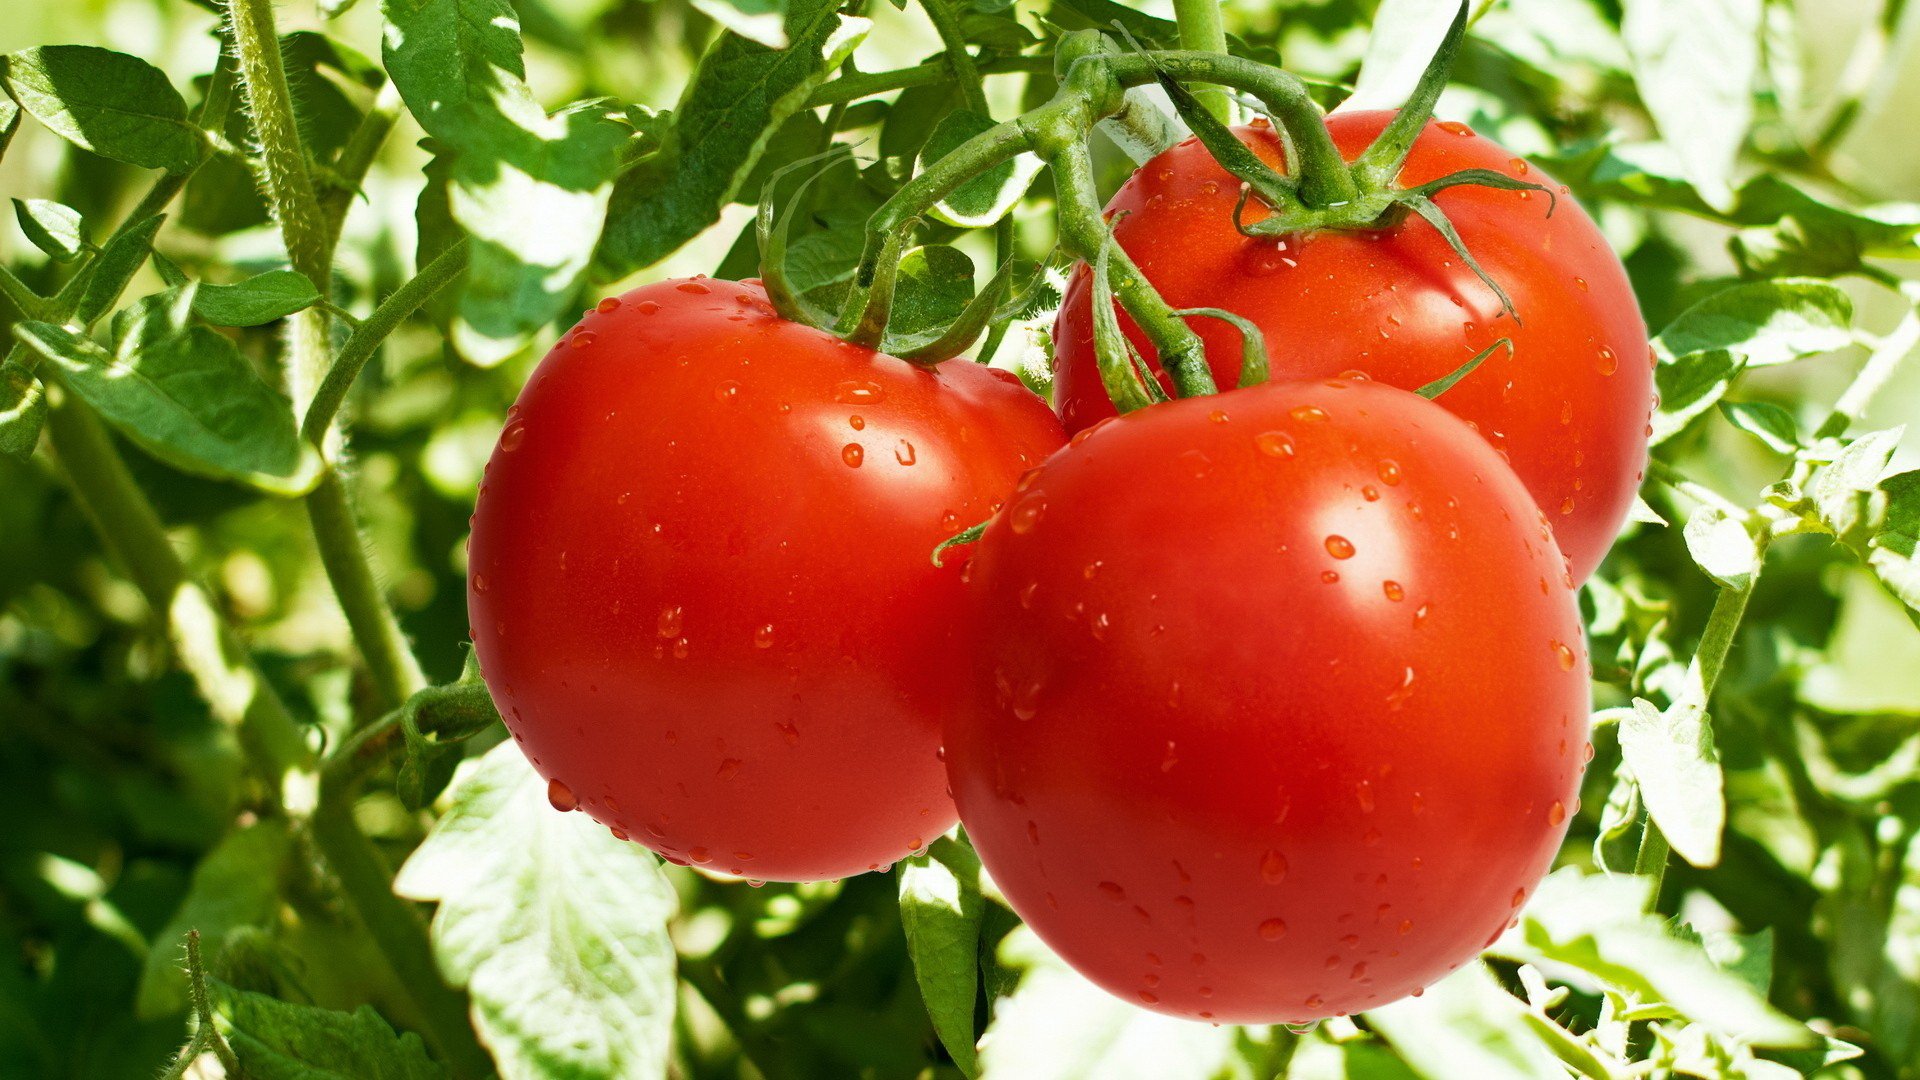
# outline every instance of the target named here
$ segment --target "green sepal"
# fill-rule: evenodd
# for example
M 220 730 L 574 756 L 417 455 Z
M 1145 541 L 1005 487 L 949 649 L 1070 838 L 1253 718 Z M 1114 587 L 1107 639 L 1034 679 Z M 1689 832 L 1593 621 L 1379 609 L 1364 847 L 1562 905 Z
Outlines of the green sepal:
M 1268 380 L 1269 358 L 1265 347 L 1264 334 L 1252 321 L 1236 313 L 1212 306 L 1173 310 L 1173 314 L 1185 317 L 1211 317 L 1231 323 L 1240 331 L 1242 338 L 1242 365 L 1237 387 L 1242 388 L 1260 384 Z
M 1503 347 L 1511 351 L 1513 346 L 1509 338 L 1501 338 L 1448 374 L 1416 389 L 1415 393 L 1430 400 L 1435 399 L 1448 390 L 1480 366 L 1494 351 Z
M 932 550 L 930 558 L 933 565 L 937 568 L 944 568 L 943 556 L 951 548 L 969 545 L 978 541 L 990 522 L 981 522 L 943 541 Z

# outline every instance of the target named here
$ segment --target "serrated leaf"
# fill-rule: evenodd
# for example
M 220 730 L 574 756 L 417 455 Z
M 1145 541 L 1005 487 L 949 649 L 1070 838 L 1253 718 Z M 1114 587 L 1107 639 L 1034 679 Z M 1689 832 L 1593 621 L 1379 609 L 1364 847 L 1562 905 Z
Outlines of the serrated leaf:
M 83 270 L 86 280 L 75 316 L 78 325 L 89 326 L 113 308 L 127 285 L 148 259 L 154 238 L 165 219 L 156 214 L 120 231 Z
M 1709 205 L 1725 206 L 1732 200 L 1731 181 L 1736 157 L 1753 122 L 1756 81 L 1760 69 L 1762 0 L 1627 0 L 1623 5 L 1622 34 L 1640 95 L 1664 141 L 1678 158 L 1681 172 Z
M 23 365 L 9 362 L 0 365 L 0 454 L 21 457 L 31 454 L 37 445 L 47 410 L 43 386 L 35 375 Z
M 238 929 L 268 924 L 279 907 L 280 872 L 293 842 L 284 819 L 271 818 L 231 831 L 203 857 L 193 873 L 187 892 L 174 916 L 155 937 L 140 980 L 135 1007 L 138 1015 L 149 1020 L 181 1011 L 188 1006 L 188 988 L 180 946 L 190 931 L 199 931 L 204 956 L 216 957 L 228 936 Z
M 143 60 L 104 48 L 60 44 L 28 49 L 6 55 L 0 73 L 8 92 L 21 108 L 68 141 L 108 158 L 143 167 L 164 169 L 175 174 L 188 171 L 197 160 L 204 135 L 189 120 L 185 102 L 160 70 Z
M 1525 1022 L 1526 1005 L 1500 988 L 1484 964 L 1474 963 L 1428 988 L 1421 997 L 1404 999 L 1366 1014 L 1369 1025 L 1382 1034 L 1406 1062 L 1428 1080 L 1529 1080 L 1564 1075 L 1564 1069 L 1538 1032 Z
M 547 785 L 510 741 L 477 759 L 455 784 L 448 811 L 405 864 L 395 883 L 396 892 L 414 899 L 439 902 L 432 926 L 435 952 L 448 981 L 468 988 L 476 1027 L 506 1080 L 532 1080 L 560 1075 L 585 1080 L 664 1075 L 670 1055 L 676 987 L 674 948 L 667 931 L 677 900 L 651 852 L 616 838 L 584 814 L 561 814 L 547 804 Z
M 1920 613 L 1920 470 L 1888 477 L 1879 485 L 1887 500 L 1884 522 L 1869 542 L 1868 562 L 1884 585 L 1911 610 Z
M 116 318 L 114 351 L 63 327 L 37 322 L 17 323 L 14 334 L 47 359 L 58 381 L 98 411 L 113 426 L 152 455 L 186 472 L 241 481 L 274 494 L 297 495 L 311 488 L 321 471 L 317 453 L 298 436 L 290 402 L 261 379 L 228 339 L 205 327 L 185 324 L 193 290 L 147 298 Z
M 1746 366 L 1759 367 L 1786 363 L 1851 345 L 1852 302 L 1848 294 L 1831 282 L 1801 278 L 1737 284 L 1706 297 L 1674 318 L 1654 339 L 1654 348 L 1663 361 L 1696 353 L 1724 350 L 1743 357 Z
M 411 1033 L 398 1033 L 368 1005 L 350 1013 L 289 1003 L 261 994 L 239 990 L 211 978 L 207 981 L 216 1025 L 250 1080 L 443 1080 L 446 1071 L 429 1057 L 420 1037 Z
M 41 199 L 17 199 L 13 200 L 16 219 L 22 231 L 33 245 L 56 261 L 67 262 L 79 257 L 87 247 L 84 222 L 79 212 L 63 204 Z
M 1721 401 L 1719 407 L 1724 416 L 1736 427 L 1753 435 L 1777 453 L 1792 455 L 1799 447 L 1800 436 L 1797 423 L 1792 414 L 1780 406 L 1766 402 L 1737 402 Z
M 1866 540 L 1857 533 L 1872 527 L 1884 512 L 1884 497 L 1879 488 L 1905 428 L 1895 428 L 1865 434 L 1847 444 L 1831 461 L 1815 472 L 1808 491 L 1822 523 L 1844 542 L 1859 544 Z
M 921 995 L 937 1034 L 962 1072 L 971 1077 L 978 1073 L 974 1025 L 975 999 L 979 983 L 979 947 L 983 900 L 980 891 L 980 860 L 968 843 L 942 836 L 923 854 L 902 861 L 899 872 L 899 910 Z
M 1743 589 L 1750 585 L 1761 558 L 1760 548 L 1746 525 L 1714 506 L 1704 504 L 1690 514 L 1684 530 L 1684 538 L 1690 555 L 1702 571 L 1723 587 Z
M 1635 699 L 1633 714 L 1625 717 L 1620 724 L 1619 738 L 1623 756 L 1638 785 L 1642 801 L 1676 853 L 1695 866 L 1708 867 L 1718 863 L 1726 814 L 1723 776 L 1710 723 L 1703 707 L 1682 703 L 1663 711 L 1643 699 Z
M 507 0 L 388 0 L 383 6 L 388 22 L 383 53 L 387 67 L 410 110 L 451 161 L 447 208 L 474 241 L 452 337 L 457 349 L 474 362 L 489 366 L 520 350 L 533 331 L 566 311 L 598 239 L 620 152 L 631 130 L 609 119 L 600 103 L 581 103 L 549 117 L 527 86 L 517 19 Z
M 305 276 L 290 270 L 271 270 L 231 285 L 201 284 L 195 293 L 193 307 L 195 314 L 215 325 L 231 327 L 259 326 L 282 318 L 311 306 L 321 300 L 318 291 Z
M 999 950 L 1000 963 L 1024 972 L 1013 994 L 998 1001 L 980 1047 L 981 1076 L 989 1080 L 1206 1080 L 1254 1076 L 1237 1054 L 1235 1029 L 1210 1027 L 1144 1010 L 1115 998 L 1074 972 L 1024 925 L 1007 934 Z
M 948 224 L 965 228 L 979 228 L 993 225 L 1009 212 L 1025 194 L 1044 163 L 1037 156 L 1027 152 L 995 166 L 959 187 L 946 199 L 935 205 L 931 216 Z M 994 127 L 996 123 L 990 118 L 962 108 L 946 114 L 928 137 L 920 152 L 921 165 L 923 169 L 951 152 L 967 140 Z
M 1503 936 L 1491 950 L 1494 954 L 1532 964 L 1557 977 L 1580 971 L 1625 994 L 1638 1007 L 1664 1006 L 1661 1012 L 1694 1021 L 1720 1035 L 1761 1047 L 1788 1048 L 1816 1045 L 1815 1033 L 1774 1009 L 1739 971 L 1723 969 L 1696 941 L 1674 936 L 1659 918 L 1644 913 L 1652 879 L 1625 874 L 1588 874 L 1569 866 L 1548 876 L 1525 908 L 1518 931 Z
M 1655 369 L 1655 382 L 1661 404 L 1653 416 L 1651 443 L 1657 445 L 1677 434 L 1694 418 L 1711 408 L 1724 394 L 1745 364 L 1739 355 L 1723 350 L 1690 353 L 1671 361 L 1662 361 Z
M 786 0 L 691 0 L 693 6 L 727 30 L 746 39 L 773 49 L 785 49 L 789 43 L 785 27 Z
M 660 150 L 637 164 L 616 182 L 608 210 L 607 226 L 595 259 L 606 276 L 620 276 L 660 260 L 718 219 L 720 209 L 734 197 L 775 129 L 803 106 L 807 97 L 866 35 L 868 19 L 840 16 L 836 0 L 794 0 L 788 4 L 785 26 L 789 47 L 778 51 L 735 34 L 722 34 L 702 58 L 674 111 L 674 122 Z

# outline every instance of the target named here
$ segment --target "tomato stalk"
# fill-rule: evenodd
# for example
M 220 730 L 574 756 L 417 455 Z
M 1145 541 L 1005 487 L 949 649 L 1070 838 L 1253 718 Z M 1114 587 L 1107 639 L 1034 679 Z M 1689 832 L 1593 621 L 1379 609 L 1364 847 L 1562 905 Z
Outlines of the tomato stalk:
M 1227 44 L 1219 0 L 1174 0 L 1175 18 L 1180 46 L 1185 50 L 1223 54 L 1227 53 Z M 1215 87 L 1200 91 L 1199 98 L 1204 109 L 1218 120 L 1225 122 L 1231 120 L 1231 104 L 1224 92 Z

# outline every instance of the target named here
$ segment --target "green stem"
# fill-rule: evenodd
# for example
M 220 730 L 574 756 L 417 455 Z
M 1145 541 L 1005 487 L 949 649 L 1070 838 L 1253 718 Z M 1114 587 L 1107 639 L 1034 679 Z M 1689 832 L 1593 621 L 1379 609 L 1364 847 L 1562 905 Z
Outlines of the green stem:
M 337 598 L 358 645 L 383 708 L 394 708 L 428 684 L 371 568 L 340 472 L 330 468 L 305 500 L 320 556 Z
M 227 0 L 238 68 L 263 158 L 263 187 L 281 230 L 292 267 L 325 290 L 328 273 L 326 230 L 301 143 L 278 42 L 271 0 Z
M 118 557 L 174 643 L 178 662 L 193 680 L 216 717 L 238 727 L 245 748 L 267 776 L 276 778 L 288 770 L 305 766 L 314 759 L 302 729 L 250 657 L 207 593 L 189 577 L 156 512 L 138 487 L 104 425 L 91 410 L 67 395 L 55 395 L 47 416 L 47 434 L 79 502 L 105 543 Z
M 1876 345 L 1863 366 L 1836 401 L 1832 411 L 1817 431 L 1818 437 L 1838 437 L 1864 417 L 1872 401 L 1894 376 L 1900 366 L 1920 343 L 1920 313 L 1911 306 L 1914 297 L 1908 296 L 1910 307 L 1899 324 Z
M 7 267 L 0 265 L 0 291 L 17 308 L 24 319 L 39 320 L 43 318 L 46 306 L 46 299 L 37 294 L 23 282 Z
M 362 369 L 386 338 L 444 287 L 463 272 L 468 262 L 468 242 L 463 238 L 442 252 L 385 300 L 356 327 L 339 352 L 313 396 L 303 422 L 302 433 L 310 442 L 321 443 Z
M 885 71 L 845 75 L 825 83 L 816 89 L 806 102 L 809 109 L 850 102 L 906 88 L 938 84 L 954 77 L 953 67 L 944 59 L 912 67 Z M 1052 70 L 1052 59 L 1045 56 L 1007 56 L 976 62 L 976 68 L 983 75 L 1042 73 Z
M 1224 55 L 1228 49 L 1219 0 L 1173 0 L 1179 41 L 1183 50 Z M 1218 88 L 1208 88 L 1196 93 L 1204 108 L 1223 124 L 1231 122 L 1231 104 L 1226 94 Z

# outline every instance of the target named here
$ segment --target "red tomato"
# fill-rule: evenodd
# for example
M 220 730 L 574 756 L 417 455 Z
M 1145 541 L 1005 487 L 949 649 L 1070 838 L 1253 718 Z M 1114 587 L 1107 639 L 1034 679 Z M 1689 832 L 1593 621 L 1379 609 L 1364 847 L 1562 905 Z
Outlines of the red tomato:
M 1421 989 L 1472 957 L 1506 927 L 1550 864 L 1575 804 L 1589 708 L 1588 669 L 1574 594 L 1546 525 L 1511 470 L 1460 421 L 1418 396 L 1375 383 L 1340 380 L 1263 386 L 1151 407 L 1084 432 L 1025 479 L 978 543 L 970 570 L 975 620 L 973 692 L 947 720 L 945 749 L 960 817 L 994 880 L 1034 930 L 1081 973 L 1123 999 L 1174 1015 L 1234 1023 L 1299 1022 L 1371 1008 Z
M 1625 271 L 1594 224 L 1563 188 L 1516 156 L 1458 123 L 1438 123 L 1420 135 L 1399 179 L 1410 187 L 1462 169 L 1481 167 L 1550 186 L 1558 200 L 1550 218 L 1546 194 L 1470 186 L 1453 187 L 1436 196 L 1471 253 L 1510 295 L 1521 322 L 1503 313 L 1497 296 L 1475 276 L 1432 226 L 1416 217 L 1378 234 L 1330 231 L 1260 241 L 1241 236 L 1231 222 L 1240 184 L 1191 139 L 1143 166 L 1112 199 L 1118 241 L 1174 307 L 1219 306 L 1247 317 L 1266 332 L 1274 378 L 1324 378 L 1353 368 L 1408 390 L 1440 378 L 1504 336 L 1513 342 L 1438 400 L 1471 423 L 1510 461 L 1549 518 L 1579 582 L 1598 564 L 1628 514 L 1645 466 L 1653 387 L 1647 332 Z M 1071 433 L 1113 413 L 1093 357 L 1088 275 L 1084 267 L 1072 279 L 1056 328 L 1056 401 Z M 1240 333 L 1219 319 L 1188 320 L 1205 341 L 1211 365 L 1223 387 L 1234 386 L 1239 374 Z M 1343 155 L 1355 158 L 1391 118 L 1389 111 L 1329 116 L 1328 125 Z M 1237 134 L 1265 160 L 1279 165 L 1281 145 L 1271 129 L 1249 126 Z M 1123 324 L 1144 356 L 1154 355 L 1147 341 L 1123 315 Z M 1265 216 L 1256 200 L 1248 205 L 1247 220 Z
M 934 545 L 995 510 L 1021 471 L 1058 447 L 1065 438 L 1049 409 L 1009 374 L 962 361 L 927 370 L 777 317 L 757 283 L 663 281 L 602 302 L 541 363 L 510 413 L 478 497 L 470 548 L 469 606 L 478 656 L 498 709 L 563 808 L 578 808 L 669 858 L 760 880 L 835 879 L 888 864 L 948 830 L 955 818 L 937 753 L 940 711 L 953 686 L 952 632 L 965 602 L 959 565 L 931 566 Z

